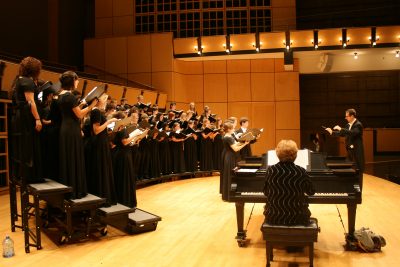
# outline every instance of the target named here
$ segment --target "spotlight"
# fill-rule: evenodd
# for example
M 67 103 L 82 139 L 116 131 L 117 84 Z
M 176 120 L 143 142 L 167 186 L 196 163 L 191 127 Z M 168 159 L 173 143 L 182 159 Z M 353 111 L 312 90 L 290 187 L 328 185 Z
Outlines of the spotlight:
M 354 59 L 358 59 L 358 53 L 356 51 L 354 54 Z
M 313 44 L 315 49 L 318 49 L 318 45 L 321 43 L 321 39 L 318 38 L 318 30 L 314 30 L 314 34 L 313 32 L 314 36 L 312 41 L 311 39 L 311 43 Z
M 398 58 L 400 57 L 400 51 L 396 51 L 396 53 L 395 57 Z

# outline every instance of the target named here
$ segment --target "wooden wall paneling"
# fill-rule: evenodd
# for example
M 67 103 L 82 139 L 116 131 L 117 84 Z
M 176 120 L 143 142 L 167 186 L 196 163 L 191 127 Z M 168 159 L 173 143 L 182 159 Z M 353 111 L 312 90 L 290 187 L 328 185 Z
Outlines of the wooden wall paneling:
M 299 101 L 277 101 L 276 104 L 276 129 L 300 129 L 300 105 Z
M 204 86 L 204 76 L 202 75 L 185 75 L 185 88 L 187 97 L 186 98 L 186 102 L 203 102 L 204 100 L 204 94 L 203 90 Z
M 379 36 L 379 40 L 377 41 L 378 45 L 380 43 L 397 43 L 399 42 L 400 30 L 400 26 L 384 26 L 382 27 L 377 27 L 376 31 L 376 35 Z
M 363 138 L 364 150 L 365 162 L 373 162 L 374 160 L 374 145 L 373 136 L 374 132 L 372 128 L 365 128 L 363 132 Z
M 287 30 L 296 29 L 296 8 L 295 4 L 291 6 L 281 7 L 276 7 L 272 6 L 271 14 L 272 24 L 272 31 L 283 31 Z M 280 1 L 276 1 L 274 2 L 278 2 Z
M 150 35 L 136 35 L 127 37 L 127 42 L 128 42 L 127 46 L 128 50 L 127 55 L 128 73 L 151 73 L 152 70 L 151 65 L 152 52 L 151 51 L 151 40 Z
M 145 90 L 143 91 L 144 103 L 151 103 L 152 105 L 156 103 L 157 96 L 157 92 Z
M 276 58 L 274 59 L 275 65 L 275 72 L 298 72 L 299 70 L 299 60 L 296 58 L 294 58 L 293 63 L 293 70 L 289 71 L 286 71 L 284 68 L 284 59 L 282 58 Z
M 239 101 L 251 101 L 251 94 L 250 87 L 251 89 L 250 80 L 250 73 L 236 73 L 234 74 L 227 74 L 228 86 L 228 102 Z
M 212 52 L 224 52 L 225 50 L 224 46 L 223 46 L 226 42 L 226 37 L 224 36 L 205 36 L 203 37 L 202 37 L 203 53 Z
M 175 82 L 174 87 L 174 94 L 173 98 L 170 98 L 171 101 L 182 102 L 188 102 L 188 94 L 187 85 L 186 80 L 187 82 L 187 76 L 184 74 L 178 73 L 174 73 Z
M 176 38 L 173 40 L 174 48 L 174 54 L 177 55 L 182 54 L 186 54 L 197 53 L 197 38 Z M 196 46 L 196 50 L 195 48 Z
M 95 3 L 95 17 L 97 18 L 108 17 L 112 17 L 113 15 L 113 0 L 96 0 Z
M 113 35 L 116 36 L 130 35 L 134 33 L 133 24 L 133 16 L 131 15 L 129 16 L 113 17 Z
M 290 34 L 290 38 L 293 43 L 291 46 L 292 47 L 314 47 L 314 44 L 312 43 L 314 38 L 314 35 L 313 30 L 303 30 L 301 31 L 291 31 Z
M 113 38 L 107 38 L 105 41 L 105 70 L 110 73 L 115 74 L 120 74 L 127 73 L 127 37 L 115 37 Z
M 226 103 L 218 103 L 212 102 L 214 103 L 207 103 L 207 102 L 203 105 L 206 105 L 210 107 L 212 115 L 213 114 L 217 114 L 217 117 L 220 117 L 222 120 L 223 121 L 228 118 L 227 111 L 227 105 L 229 105 L 225 102 Z M 202 109 L 198 109 L 197 111 L 200 115 L 203 111 L 203 107 Z M 196 108 L 198 108 L 197 106 Z
M 58 73 L 47 71 L 42 70 L 40 74 L 40 79 L 46 81 L 51 81 L 54 85 L 54 83 L 58 83 L 59 81 L 60 74 Z
M 105 39 L 99 38 L 101 39 L 88 39 L 84 41 L 84 63 L 85 65 L 89 65 L 90 67 L 94 67 L 100 70 L 105 70 Z
M 203 64 L 204 68 L 204 72 L 205 74 L 212 73 L 221 73 L 225 74 L 227 71 L 227 61 L 225 60 L 211 60 L 207 61 L 204 61 Z
M 299 73 L 297 72 L 287 72 L 283 73 L 275 73 L 275 98 L 277 101 L 284 100 L 299 100 Z
M 342 29 L 338 28 L 340 29 L 335 28 L 337 29 L 322 29 L 318 31 L 318 36 L 320 40 L 321 38 L 321 42 L 320 46 L 337 46 L 343 44 L 339 41 L 342 37 Z
M 379 152 L 399 152 L 400 150 L 400 128 L 388 129 L 390 128 L 379 128 L 377 129 L 376 130 L 376 151 Z M 364 140 L 364 144 L 365 146 L 365 142 Z
M 251 122 L 252 120 L 252 106 L 251 102 L 228 102 L 228 110 L 227 117 L 231 117 L 233 116 L 237 118 L 238 119 L 238 123 L 237 128 L 239 127 L 239 121 L 241 117 L 248 117 Z
M 125 98 L 126 98 L 128 103 L 132 105 L 136 103 L 137 101 L 137 96 L 141 94 L 141 90 L 136 88 L 132 88 L 128 87 L 126 91 Z
M 107 94 L 114 99 L 119 103 L 119 102 L 122 97 L 124 89 L 124 87 L 122 86 L 112 84 L 108 84 L 107 90 Z
M 270 59 L 253 59 L 249 62 L 251 62 L 251 71 L 252 73 L 259 72 L 266 73 L 264 72 L 273 73 L 275 70 L 275 62 L 273 58 L 268 58 Z
M 2 79 L 1 89 L 11 91 L 11 87 L 14 80 L 18 74 L 19 72 L 19 64 L 12 63 L 8 62 L 6 62 L 6 63 Z
M 112 23 L 113 20 L 112 17 L 108 17 L 104 18 L 96 18 L 95 21 L 95 35 L 97 38 L 102 37 L 107 37 L 112 36 L 113 32 Z
M 151 66 L 152 72 L 167 71 L 173 71 L 173 37 L 172 33 L 161 33 L 157 34 L 150 34 L 151 40 Z
M 147 85 L 151 86 L 152 83 L 151 78 L 151 73 L 149 72 L 147 73 L 128 73 L 128 76 L 127 76 L 129 80 L 141 83 Z
M 134 1 L 130 0 L 115 0 L 113 1 L 112 12 L 114 17 L 121 16 L 131 16 L 133 15 Z
M 369 28 L 348 28 L 347 31 L 347 37 L 350 38 L 348 45 L 365 44 L 370 44 L 370 42 L 369 38 L 371 35 L 371 28 L 367 27 Z
M 252 145 L 252 151 L 254 155 L 261 155 L 267 151 L 275 148 L 275 102 L 262 102 L 256 103 L 252 102 L 252 119 L 249 124 L 249 128 L 263 128 L 264 130 L 260 137 L 255 144 Z
M 269 33 L 260 33 L 260 42 L 262 42 L 262 49 L 272 49 L 281 48 L 281 49 L 285 48 L 285 45 L 283 43 L 285 40 L 285 32 L 271 32 Z
M 275 77 L 274 73 L 251 73 L 251 99 L 253 102 L 256 101 L 274 101 L 275 99 Z
M 121 73 L 123 74 L 110 75 L 106 74 L 105 76 L 104 74 L 104 80 L 106 80 L 106 81 L 118 84 L 125 84 L 127 83 L 127 79 L 128 77 L 126 73 Z
M 227 60 L 227 73 L 241 73 L 245 72 L 246 73 L 250 72 L 250 60 L 246 59 L 241 59 L 243 60 Z
M 157 105 L 158 103 L 159 108 L 162 108 L 160 109 L 166 108 L 167 100 L 167 94 L 163 93 L 159 93 L 158 100 Z
M 225 74 L 205 74 L 204 77 L 204 102 L 227 102 L 227 75 Z
M 169 100 L 174 98 L 175 96 L 173 87 L 173 83 L 174 77 L 173 78 L 174 73 L 172 72 L 153 72 L 152 75 L 152 86 L 157 90 L 167 94 Z
M 253 33 L 249 33 L 251 34 L 234 34 L 230 35 L 230 43 L 232 46 L 232 51 L 249 50 L 255 50 L 255 34 Z
M 284 139 L 289 139 L 295 141 L 299 149 L 303 148 L 303 145 L 301 144 L 300 135 L 300 130 L 278 130 L 277 128 L 276 133 L 275 146 L 275 148 L 279 141 L 280 141 Z
M 174 61 L 174 71 L 183 74 L 203 74 L 203 62 L 201 61 L 187 61 L 176 59 Z

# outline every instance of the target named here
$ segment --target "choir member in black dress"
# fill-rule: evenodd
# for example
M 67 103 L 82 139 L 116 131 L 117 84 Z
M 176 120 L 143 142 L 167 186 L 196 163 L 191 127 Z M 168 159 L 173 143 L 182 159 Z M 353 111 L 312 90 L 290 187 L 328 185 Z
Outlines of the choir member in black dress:
M 88 192 L 100 197 L 105 198 L 107 206 L 113 205 L 117 203 L 116 193 L 114 179 L 112 164 L 112 160 L 107 131 L 107 127 L 110 123 L 118 121 L 114 118 L 107 120 L 105 116 L 105 109 L 106 100 L 108 96 L 104 94 L 105 95 L 101 96 L 97 105 L 90 113 L 91 142 L 89 142 L 89 148 L 86 150 L 88 154 L 86 157 L 86 168 Z
M 59 127 L 55 132 L 54 129 L 55 129 L 54 125 L 59 125 L 61 121 L 59 109 L 57 113 L 58 117 L 54 118 L 54 106 L 53 102 L 57 101 L 54 98 L 57 93 L 58 93 L 60 88 L 48 81 L 41 86 L 42 92 L 42 100 L 40 104 L 40 116 L 42 119 L 42 130 L 40 134 L 41 136 L 42 162 L 43 162 L 43 173 L 44 177 L 49 178 L 53 180 L 59 180 L 58 169 L 58 157 L 59 159 L 58 150 L 58 139 Z
M 21 61 L 19 69 L 19 74 L 16 78 L 13 84 L 13 101 L 14 113 L 12 117 L 11 130 L 11 151 L 10 156 L 12 165 L 11 174 L 15 177 L 21 177 L 28 183 L 34 183 L 44 181 L 42 173 L 42 159 L 40 139 L 39 133 L 42 129 L 42 124 L 36 103 L 38 99 L 37 81 L 40 74 L 42 64 L 38 59 L 31 57 L 26 57 Z
M 221 170 L 222 166 L 222 156 L 221 158 L 223 148 L 223 144 L 222 140 L 223 136 L 222 122 L 221 118 L 217 118 L 216 121 L 216 131 L 214 131 L 213 136 L 213 164 L 214 170 Z
M 130 144 L 135 138 L 133 135 L 130 137 L 127 131 L 126 126 L 116 133 L 114 140 L 115 146 L 116 144 L 113 164 L 114 174 L 116 185 L 117 196 L 118 202 L 126 206 L 133 208 L 137 206 L 136 189 L 136 174 L 134 168 L 134 162 L 132 157 L 132 153 L 131 149 Z
M 60 179 L 63 184 L 71 186 L 73 189 L 71 196 L 73 199 L 85 197 L 87 193 L 86 175 L 83 143 L 80 124 L 80 120 L 97 104 L 98 100 L 96 99 L 87 107 L 83 109 L 80 108 L 77 96 L 72 93 L 72 90 L 76 89 L 79 82 L 77 74 L 71 71 L 67 71 L 61 75 L 60 79 L 62 90 L 59 97 L 59 106 L 61 111 L 62 119 L 59 138 L 60 165 Z
M 172 165 L 170 147 L 169 135 L 170 133 L 169 124 L 164 122 L 163 126 L 158 135 L 157 138 L 159 142 L 159 152 L 160 164 L 161 172 L 163 175 L 167 175 L 171 173 L 172 171 Z
M 149 174 L 150 178 L 153 178 L 160 177 L 161 173 L 160 160 L 159 147 L 159 143 L 157 137 L 159 133 L 158 129 L 154 127 L 150 130 L 148 134 L 148 144 L 150 157 L 149 158 Z
M 139 145 L 139 151 L 141 155 L 140 164 L 139 168 L 138 179 L 149 179 L 150 177 L 150 159 L 151 155 L 150 148 L 150 138 L 147 136 L 140 140 Z M 139 127 L 144 130 L 149 130 L 150 126 L 149 121 L 148 123 L 149 117 L 146 113 L 142 113 L 141 116 L 141 120 L 139 123 Z
M 203 125 L 201 129 L 202 131 L 199 138 L 200 142 L 200 148 L 199 146 L 200 151 L 199 156 L 200 166 L 200 170 L 203 171 L 212 171 L 213 169 L 213 147 L 212 138 L 213 132 L 211 131 L 207 132 L 210 128 L 210 123 L 208 119 L 204 119 L 202 125 Z
M 185 168 L 184 149 L 183 145 L 185 140 L 186 139 L 181 136 L 180 135 L 181 131 L 180 124 L 176 121 L 173 125 L 173 130 L 170 135 L 170 148 L 171 152 L 172 168 L 173 173 L 181 173 L 185 172 Z
M 197 145 L 196 141 L 198 137 L 195 131 L 194 121 L 190 120 L 188 123 L 188 128 L 182 132 L 188 136 L 186 140 L 185 138 L 184 145 L 184 154 L 186 171 L 190 172 L 194 172 L 198 170 L 197 146 Z
M 223 149 L 222 156 L 223 154 L 222 168 L 220 172 L 220 192 L 222 192 L 222 200 L 227 201 L 231 186 L 232 169 L 236 167 L 236 152 L 237 152 L 248 144 L 248 142 L 240 143 L 235 141 L 232 135 L 234 131 L 233 125 L 230 121 L 226 121 L 223 126 L 225 134 L 223 138 Z
M 296 143 L 291 140 L 281 140 L 276 147 L 276 153 L 279 159 L 279 163 L 271 166 L 267 169 L 264 192 L 267 198 L 266 204 L 264 208 L 265 221 L 269 224 L 282 225 L 309 225 L 311 212 L 308 208 L 307 195 L 313 195 L 315 191 L 307 173 L 305 169 L 299 166 L 294 164 L 298 151 Z

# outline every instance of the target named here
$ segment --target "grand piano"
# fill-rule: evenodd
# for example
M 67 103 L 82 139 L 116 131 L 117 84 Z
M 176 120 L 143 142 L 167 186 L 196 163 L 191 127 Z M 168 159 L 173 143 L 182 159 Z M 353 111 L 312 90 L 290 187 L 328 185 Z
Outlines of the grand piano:
M 347 161 L 342 157 L 330 157 L 323 153 L 314 152 L 306 150 L 308 163 L 306 169 L 313 183 L 316 193 L 308 198 L 309 204 L 346 204 L 348 212 L 348 232 L 346 236 L 346 241 L 351 240 L 355 229 L 356 210 L 357 204 L 361 204 L 362 200 L 362 196 L 359 184 L 359 177 L 358 173 L 354 168 L 352 162 Z M 269 152 L 261 157 L 253 157 L 238 163 L 238 166 L 232 171 L 231 186 L 228 198 L 228 202 L 235 202 L 236 207 L 237 227 L 238 229 L 236 239 L 240 247 L 244 246 L 246 242 L 246 231 L 243 227 L 244 215 L 244 205 L 246 202 L 251 203 L 266 203 L 266 197 L 263 192 L 266 170 L 268 166 L 268 154 L 271 156 Z

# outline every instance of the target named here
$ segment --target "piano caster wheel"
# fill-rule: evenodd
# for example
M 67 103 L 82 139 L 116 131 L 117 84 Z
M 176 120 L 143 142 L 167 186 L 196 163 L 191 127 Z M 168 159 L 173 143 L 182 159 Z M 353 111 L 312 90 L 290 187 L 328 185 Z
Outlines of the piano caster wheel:
M 108 230 L 106 226 L 105 228 L 101 229 L 100 232 L 102 236 L 106 236 L 108 232 Z
M 59 243 L 61 244 L 65 244 L 68 240 L 68 236 L 65 234 L 63 234 L 59 239 Z
M 237 240 L 238 246 L 241 247 L 245 247 L 246 245 L 246 240 Z

